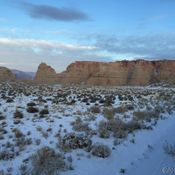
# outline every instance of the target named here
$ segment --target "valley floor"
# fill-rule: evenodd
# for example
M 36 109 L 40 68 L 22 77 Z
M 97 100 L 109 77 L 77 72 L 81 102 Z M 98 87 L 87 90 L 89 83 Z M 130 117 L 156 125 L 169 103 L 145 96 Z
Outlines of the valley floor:
M 174 161 L 175 157 L 175 139 L 174 135 L 175 131 L 175 89 L 159 87 L 153 88 L 147 87 L 143 88 L 139 87 L 135 88 L 129 87 L 122 88 L 118 87 L 109 89 L 99 88 L 66 87 L 56 86 L 31 86 L 24 84 L 12 84 L 6 83 L 0 85 L 0 175 L 27 175 L 31 174 L 44 175 L 60 174 L 65 175 L 116 175 L 120 174 L 133 175 L 156 175 L 171 174 L 175 173 Z M 171 145 L 173 152 L 171 156 L 166 148 Z

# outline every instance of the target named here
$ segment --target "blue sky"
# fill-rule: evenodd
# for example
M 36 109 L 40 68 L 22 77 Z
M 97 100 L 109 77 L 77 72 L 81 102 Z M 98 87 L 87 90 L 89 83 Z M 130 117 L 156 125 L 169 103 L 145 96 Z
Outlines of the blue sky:
M 0 0 L 0 65 L 27 71 L 36 71 L 37 67 L 40 62 L 45 62 L 51 65 L 59 72 L 65 69 L 67 65 L 74 61 L 79 60 L 104 61 L 113 61 L 117 60 L 142 58 L 149 59 L 174 59 L 175 51 L 175 0 L 87 0 L 29 0 Z

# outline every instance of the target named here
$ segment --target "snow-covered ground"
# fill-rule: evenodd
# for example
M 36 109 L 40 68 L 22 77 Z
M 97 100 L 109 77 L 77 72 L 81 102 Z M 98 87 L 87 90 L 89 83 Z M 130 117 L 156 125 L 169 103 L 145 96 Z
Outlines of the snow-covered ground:
M 98 174 L 105 175 L 123 174 L 132 175 L 148 174 L 152 175 L 169 174 L 173 172 L 174 158 L 167 154 L 164 149 L 164 144 L 175 144 L 175 139 L 173 134 L 175 130 L 175 119 L 174 115 L 175 109 L 175 89 L 162 87 L 117 87 L 110 88 L 94 87 L 75 87 L 48 86 L 44 85 L 40 86 L 30 85 L 19 83 L 5 83 L 0 85 L 0 175 L 8 174 L 15 175 L 34 174 L 33 170 L 32 157 L 39 150 L 46 146 L 52 149 L 57 153 L 61 153 L 64 157 L 64 161 L 67 166 L 59 174 L 68 175 L 94 175 Z M 94 151 L 96 145 L 106 146 L 107 150 L 100 152 L 101 157 Z M 48 162 L 46 156 L 44 161 Z

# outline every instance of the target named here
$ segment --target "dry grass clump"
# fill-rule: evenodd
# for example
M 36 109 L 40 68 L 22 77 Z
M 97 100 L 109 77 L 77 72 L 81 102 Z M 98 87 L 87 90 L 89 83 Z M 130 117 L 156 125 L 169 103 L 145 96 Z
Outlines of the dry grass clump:
M 59 153 L 56 153 L 55 150 L 49 147 L 44 147 L 40 149 L 39 149 L 35 154 L 31 156 L 32 170 L 31 174 L 34 175 L 58 175 L 60 171 L 62 171 L 66 169 L 66 164 L 63 155 Z
M 98 130 L 99 134 L 100 137 L 103 138 L 108 138 L 110 137 L 110 133 L 113 133 L 113 136 L 119 138 L 123 138 L 127 137 L 128 133 L 132 132 L 138 129 L 141 129 L 142 128 L 140 124 L 137 122 L 132 121 L 127 123 L 126 123 L 119 119 L 113 119 L 111 120 L 105 121 L 101 121 L 99 124 Z
M 30 102 L 26 104 L 28 105 L 26 106 L 33 106 L 31 107 L 36 106 L 36 103 L 32 102 Z
M 20 138 L 24 136 L 24 135 L 18 128 L 14 128 L 12 131 L 14 134 L 16 138 Z
M 30 113 L 38 113 L 39 112 L 38 108 L 30 106 L 27 108 L 27 112 Z
M 6 118 L 2 113 L 1 111 L 0 114 L 0 121 L 3 120 L 7 119 Z
M 175 157 L 175 145 L 167 143 L 165 144 L 164 144 L 163 148 L 164 146 L 164 151 L 168 154 L 174 157 Z
M 102 122 L 99 126 L 99 137 L 104 138 L 109 138 L 110 137 L 110 133 L 112 133 L 107 129 L 109 128 L 103 127 L 103 126 Z
M 109 119 L 109 120 L 114 118 L 115 114 L 115 109 L 112 107 L 108 108 L 104 108 L 103 113 L 105 118 Z
M 21 132 L 18 128 L 15 128 L 11 131 L 14 133 L 15 137 L 14 142 L 15 140 L 15 145 L 21 150 L 22 150 L 26 147 L 25 146 L 33 144 L 32 143 L 32 139 L 31 138 L 27 138 L 23 132 L 22 134 L 22 130 Z
M 11 98 L 8 98 L 6 101 L 6 103 L 13 103 L 15 101 Z
M 40 115 L 44 115 L 49 114 L 49 110 L 47 109 L 42 109 L 39 113 Z
M 121 105 L 123 106 L 120 106 L 116 108 L 115 107 L 115 112 L 118 113 L 124 113 L 128 111 L 128 110 L 127 106 Z
M 135 121 L 136 120 L 144 120 L 149 121 L 153 118 L 158 119 L 160 117 L 160 113 L 157 111 L 137 111 L 133 113 Z
M 7 150 L 4 150 L 0 152 L 0 161 L 3 160 L 10 160 L 14 158 L 15 157 L 15 153 L 11 151 Z
M 14 114 L 13 113 L 13 117 L 16 119 L 20 119 L 23 118 L 23 113 L 21 112 L 22 111 L 16 110 Z
M 76 117 L 78 118 L 73 122 L 70 124 L 73 126 L 73 130 L 80 132 L 84 131 L 85 132 L 89 132 L 91 130 L 88 125 L 90 124 L 83 122 L 81 118 L 80 117 Z
M 101 113 L 100 107 L 98 106 L 92 106 L 90 109 L 91 112 L 96 114 Z
M 111 149 L 106 145 L 101 144 L 97 143 L 93 145 L 92 148 L 91 152 L 92 154 L 93 155 L 97 157 L 105 158 L 110 156 L 111 154 Z
M 106 96 L 104 101 L 104 105 L 107 106 L 112 106 L 113 102 L 114 104 L 115 97 L 111 95 L 112 96 Z
M 62 139 L 60 136 L 59 141 L 59 145 L 62 150 L 66 152 L 68 152 L 72 150 L 73 149 L 84 149 L 88 151 L 91 147 L 92 142 L 91 139 L 90 139 L 86 136 L 83 134 L 84 135 L 80 134 L 70 133 L 68 134 L 66 134 Z

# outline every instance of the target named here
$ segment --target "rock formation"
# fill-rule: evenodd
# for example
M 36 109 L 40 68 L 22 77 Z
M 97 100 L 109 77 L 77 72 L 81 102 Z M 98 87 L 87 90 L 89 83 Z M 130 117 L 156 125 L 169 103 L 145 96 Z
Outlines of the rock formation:
M 54 69 L 46 64 L 45 63 L 41 63 L 38 68 L 35 78 L 35 81 L 42 83 L 57 83 L 57 75 Z
M 0 67 L 0 82 L 5 81 L 14 81 L 15 80 L 15 76 L 11 71 L 10 69 L 4 67 Z
M 105 86 L 109 85 L 113 86 L 130 85 L 136 85 L 134 86 L 141 85 L 141 86 L 148 85 L 154 83 L 164 82 L 172 84 L 175 84 L 175 61 L 166 60 L 154 61 L 137 60 L 135 61 L 127 61 L 105 62 L 98 62 L 82 61 L 78 61 L 69 65 L 65 71 L 61 73 L 56 73 L 54 69 L 44 63 L 40 64 L 36 75 L 35 80 L 39 83 L 52 83 L 71 84 L 69 83 L 76 84 L 99 85 Z

